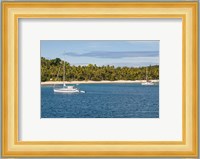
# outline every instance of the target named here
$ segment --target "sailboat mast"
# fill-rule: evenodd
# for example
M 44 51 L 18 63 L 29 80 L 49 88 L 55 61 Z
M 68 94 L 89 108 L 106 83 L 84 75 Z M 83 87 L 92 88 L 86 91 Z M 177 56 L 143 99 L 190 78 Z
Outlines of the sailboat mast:
M 146 69 L 146 81 L 148 81 L 147 72 L 147 66 Z
M 65 61 L 63 61 L 63 83 L 65 86 Z

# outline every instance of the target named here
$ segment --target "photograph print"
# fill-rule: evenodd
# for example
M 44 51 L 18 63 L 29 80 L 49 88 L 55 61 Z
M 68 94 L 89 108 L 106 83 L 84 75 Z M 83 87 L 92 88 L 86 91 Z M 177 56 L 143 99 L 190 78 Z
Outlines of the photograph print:
M 159 118 L 159 41 L 153 40 L 40 40 L 41 62 L 41 118 Z

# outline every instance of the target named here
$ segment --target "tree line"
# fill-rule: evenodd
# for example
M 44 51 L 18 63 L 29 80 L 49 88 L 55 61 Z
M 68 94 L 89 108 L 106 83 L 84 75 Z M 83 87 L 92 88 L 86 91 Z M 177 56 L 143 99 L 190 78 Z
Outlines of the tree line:
M 65 80 L 68 81 L 80 81 L 89 80 L 96 81 L 107 80 L 111 81 L 120 80 L 145 80 L 146 78 L 146 68 L 148 71 L 148 79 L 151 80 L 155 79 L 159 79 L 159 66 L 157 65 L 145 67 L 116 67 L 108 65 L 104 66 L 98 66 L 95 64 L 89 64 L 86 66 L 76 66 L 72 65 L 72 66 L 67 62 L 65 62 Z M 63 80 L 64 66 L 64 61 L 63 61 L 59 58 L 51 59 L 47 59 L 43 57 L 41 57 L 41 80 L 42 82 L 47 81 L 61 81 Z

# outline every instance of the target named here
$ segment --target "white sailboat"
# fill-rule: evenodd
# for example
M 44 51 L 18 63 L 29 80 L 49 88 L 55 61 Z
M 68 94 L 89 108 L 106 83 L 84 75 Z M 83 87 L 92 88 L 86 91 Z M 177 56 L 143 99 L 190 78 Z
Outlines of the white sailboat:
M 154 83 L 148 80 L 148 75 L 147 66 L 146 68 L 146 82 L 141 83 L 141 85 L 145 85 L 146 86 L 150 85 L 154 85 Z
M 63 74 L 63 87 L 61 88 L 54 88 L 54 92 L 57 93 L 69 93 L 67 94 L 76 93 L 85 93 L 85 91 L 82 91 L 75 87 L 76 86 L 71 86 L 70 84 L 68 87 L 65 83 L 65 62 L 64 60 L 63 71 L 64 69 Z

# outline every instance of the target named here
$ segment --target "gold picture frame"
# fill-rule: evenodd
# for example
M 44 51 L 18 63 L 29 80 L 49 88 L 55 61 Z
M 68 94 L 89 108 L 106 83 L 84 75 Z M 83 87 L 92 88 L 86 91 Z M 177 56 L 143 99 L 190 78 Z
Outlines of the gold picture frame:
M 198 153 L 198 43 L 198 13 L 198 2 L 2 2 L 3 13 L 2 18 L 3 26 L 2 30 L 3 34 L 2 69 L 2 129 L 2 155 L 5 157 L 182 157 L 197 157 Z M 182 71 L 182 118 L 182 141 L 97 141 L 23 141 L 19 141 L 18 138 L 18 67 L 18 18 L 182 18 Z

